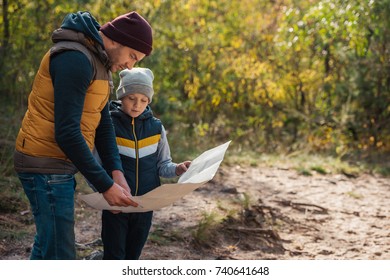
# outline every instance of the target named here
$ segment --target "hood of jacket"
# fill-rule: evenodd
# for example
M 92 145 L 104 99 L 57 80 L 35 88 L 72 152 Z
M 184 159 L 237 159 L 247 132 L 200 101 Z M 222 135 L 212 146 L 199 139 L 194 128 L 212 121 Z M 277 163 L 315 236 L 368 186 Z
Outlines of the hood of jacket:
M 52 42 L 57 43 L 63 41 L 80 43 L 86 47 L 91 51 L 96 54 L 108 71 L 111 67 L 111 63 L 104 49 L 104 45 L 103 40 L 99 33 L 100 26 L 94 18 L 89 12 L 78 12 L 76 13 L 68 14 L 65 18 L 60 28 L 56 29 L 52 34 Z
M 78 11 L 80 12 L 68 14 L 64 19 L 61 26 L 62 29 L 68 29 L 76 31 L 85 34 L 85 35 L 101 45 L 104 49 L 103 39 L 98 32 L 100 28 L 99 24 L 93 16 L 88 12 L 82 12 Z
M 125 120 L 130 120 L 133 118 L 132 117 L 128 115 L 121 110 L 122 103 L 120 100 L 116 100 L 114 101 L 110 101 L 109 108 L 111 116 L 114 117 L 120 118 Z M 144 120 L 153 117 L 153 113 L 150 107 L 151 106 L 147 106 L 143 113 L 136 118 L 136 120 Z

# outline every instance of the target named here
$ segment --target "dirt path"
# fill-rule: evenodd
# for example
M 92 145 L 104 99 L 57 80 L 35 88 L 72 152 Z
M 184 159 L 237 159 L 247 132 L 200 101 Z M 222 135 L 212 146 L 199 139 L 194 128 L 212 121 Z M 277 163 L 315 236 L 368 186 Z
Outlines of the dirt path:
M 276 230 L 284 241 L 282 246 L 287 250 L 282 254 L 268 257 L 280 259 L 390 259 L 390 209 L 389 204 L 390 192 L 390 180 L 366 175 L 355 178 L 348 178 L 343 175 L 326 175 L 298 176 L 295 170 L 271 169 L 262 169 L 244 170 L 240 176 L 238 172 L 229 172 L 229 181 L 236 182 L 238 190 L 250 192 L 252 197 L 258 198 L 275 212 L 280 211 L 283 217 L 287 217 L 289 221 Z M 246 258 L 256 257 L 251 251 Z
M 362 175 L 356 178 L 343 175 L 331 175 L 313 174 L 309 176 L 299 175 L 295 170 L 286 168 L 254 167 L 243 168 L 235 165 L 235 167 L 221 167 L 214 180 L 170 206 L 155 212 L 155 217 L 150 238 L 143 252 L 142 259 L 386 259 L 390 259 L 390 179 L 367 175 Z M 76 233 L 80 258 L 99 258 L 101 248 L 99 240 L 100 224 L 100 215 L 97 211 L 76 203 Z M 32 239 L 31 234 L 21 240 L 15 241 L 2 240 L 0 244 L 0 259 L 27 259 Z M 33 230 L 33 225 L 27 215 L 19 216 L 20 224 Z

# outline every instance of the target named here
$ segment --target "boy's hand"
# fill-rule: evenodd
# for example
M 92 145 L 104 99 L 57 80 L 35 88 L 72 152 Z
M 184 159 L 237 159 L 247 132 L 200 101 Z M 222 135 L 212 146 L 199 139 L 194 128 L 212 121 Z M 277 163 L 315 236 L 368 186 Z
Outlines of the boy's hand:
M 176 169 L 175 171 L 177 176 L 179 176 L 186 172 L 188 169 L 191 163 L 191 161 L 187 161 L 183 162 L 179 164 L 177 164 Z

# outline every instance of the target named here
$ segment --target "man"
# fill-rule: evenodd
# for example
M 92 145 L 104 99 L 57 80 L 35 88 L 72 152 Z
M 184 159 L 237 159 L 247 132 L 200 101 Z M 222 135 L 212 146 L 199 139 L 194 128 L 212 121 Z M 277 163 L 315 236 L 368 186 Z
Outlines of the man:
M 28 107 L 16 140 L 16 148 L 14 158 L 14 165 L 30 203 L 36 226 L 36 234 L 30 259 L 75 259 L 74 208 L 74 192 L 76 185 L 74 174 L 78 171 L 101 192 L 110 205 L 123 206 L 138 206 L 131 200 L 130 189 L 125 180 L 108 108 L 109 93 L 113 88 L 111 73 L 126 68 L 131 69 L 134 64 L 150 54 L 152 50 L 152 29 L 148 22 L 135 11 L 118 17 L 101 27 L 89 12 L 77 12 L 66 16 L 60 28 L 54 31 L 52 35 L 53 46 L 44 56 L 35 78 L 29 98 Z M 103 167 L 96 161 L 91 152 L 95 146 L 103 162 Z

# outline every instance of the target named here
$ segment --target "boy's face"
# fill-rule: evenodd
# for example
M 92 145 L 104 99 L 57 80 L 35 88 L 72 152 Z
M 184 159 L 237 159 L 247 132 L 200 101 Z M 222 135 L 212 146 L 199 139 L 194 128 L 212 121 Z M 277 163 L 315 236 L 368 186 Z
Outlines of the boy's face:
M 121 99 L 122 103 L 121 109 L 127 114 L 132 117 L 135 118 L 139 116 L 139 115 L 143 113 L 149 103 L 149 101 L 148 97 L 143 94 L 137 93 L 133 94 L 130 94 L 126 96 Z

